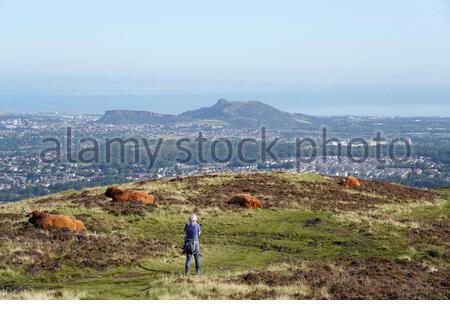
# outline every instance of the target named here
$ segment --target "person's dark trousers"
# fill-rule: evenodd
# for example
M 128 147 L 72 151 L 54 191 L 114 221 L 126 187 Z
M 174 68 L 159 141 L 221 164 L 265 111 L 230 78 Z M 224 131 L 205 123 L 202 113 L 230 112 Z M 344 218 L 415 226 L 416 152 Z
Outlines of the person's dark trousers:
M 199 252 L 197 252 L 193 254 L 187 254 L 186 256 L 185 273 L 188 274 L 190 270 L 190 267 L 192 256 L 194 256 L 196 268 L 196 273 L 199 274 L 200 270 L 200 256 Z

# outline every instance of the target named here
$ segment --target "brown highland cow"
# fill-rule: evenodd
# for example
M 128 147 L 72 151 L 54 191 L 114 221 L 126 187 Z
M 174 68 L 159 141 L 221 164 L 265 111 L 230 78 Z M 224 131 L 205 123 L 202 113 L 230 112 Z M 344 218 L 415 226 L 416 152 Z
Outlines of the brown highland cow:
M 139 202 L 146 204 L 155 204 L 155 198 L 151 195 L 143 191 L 131 190 L 123 190 L 117 187 L 113 186 L 112 187 L 108 187 L 104 195 L 113 199 L 113 201 L 121 202 L 121 203 L 130 201 Z
M 361 185 L 360 181 L 356 178 L 351 176 L 348 176 L 340 182 L 340 184 L 347 188 L 349 188 L 360 187 Z
M 54 214 L 50 214 L 46 212 L 42 212 L 34 210 L 27 216 L 30 217 L 28 221 L 35 226 L 47 230 L 58 229 L 79 232 L 86 230 L 85 226 L 82 221 L 78 220 L 68 216 Z
M 255 197 L 248 194 L 239 194 L 235 196 L 228 203 L 233 204 L 241 206 L 247 208 L 261 208 L 262 204 L 260 200 L 259 200 Z

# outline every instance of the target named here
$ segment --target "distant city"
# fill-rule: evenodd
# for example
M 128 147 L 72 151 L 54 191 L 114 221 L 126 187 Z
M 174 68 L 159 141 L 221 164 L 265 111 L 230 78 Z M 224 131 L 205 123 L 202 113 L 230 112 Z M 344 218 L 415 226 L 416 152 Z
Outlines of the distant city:
M 365 179 L 379 179 L 422 188 L 450 187 L 450 118 L 413 118 L 349 117 L 313 117 L 294 115 L 301 125 L 284 128 L 267 128 L 268 136 L 280 139 L 276 151 L 277 159 L 259 160 L 252 164 L 241 163 L 234 158 L 226 163 L 201 163 L 195 159 L 188 163 L 181 164 L 174 161 L 177 153 L 170 148 L 171 142 L 180 137 L 196 137 L 200 131 L 207 139 L 226 138 L 233 140 L 248 138 L 260 139 L 261 131 L 257 126 L 238 126 L 235 119 L 185 119 L 176 122 L 156 123 L 126 123 L 107 123 L 105 115 L 49 113 L 21 114 L 0 114 L 0 201 L 12 201 L 69 189 L 78 189 L 86 187 L 132 181 L 223 172 L 244 172 L 265 171 L 312 172 L 335 176 L 353 175 Z M 40 153 L 47 146 L 43 142 L 44 137 L 56 137 L 64 141 L 67 127 L 71 127 L 76 141 L 83 137 L 89 137 L 101 141 L 113 137 L 144 137 L 154 139 L 163 137 L 168 141 L 154 166 L 150 168 L 145 158 L 138 162 L 128 161 L 124 163 L 106 163 L 102 161 L 90 163 L 72 163 L 63 158 L 59 161 L 46 163 L 41 160 Z M 355 136 L 370 139 L 382 128 L 384 138 L 407 137 L 413 148 L 412 156 L 406 161 L 401 163 L 390 161 L 380 164 L 371 153 L 366 161 L 359 164 L 331 153 L 324 159 L 319 157 L 310 163 L 302 163 L 297 167 L 294 147 L 295 138 L 308 136 L 320 140 L 322 127 L 327 127 L 331 135 L 341 140 L 344 147 Z M 127 146 L 126 155 L 134 151 Z M 83 143 L 75 145 L 81 148 Z

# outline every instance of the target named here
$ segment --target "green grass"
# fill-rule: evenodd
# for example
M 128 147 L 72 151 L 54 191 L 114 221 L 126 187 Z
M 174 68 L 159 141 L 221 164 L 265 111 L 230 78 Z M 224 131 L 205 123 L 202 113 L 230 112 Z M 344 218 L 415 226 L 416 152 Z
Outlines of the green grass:
M 135 238 L 158 239 L 168 243 L 173 247 L 151 258 L 145 256 L 135 264 L 112 267 L 105 270 L 81 269 L 64 263 L 55 271 L 31 275 L 22 268 L 0 267 L 0 297 L 9 298 L 48 297 L 98 299 L 217 298 L 244 297 L 254 290 L 270 290 L 263 286 L 250 287 L 226 282 L 229 277 L 253 270 L 262 270 L 300 261 L 332 261 L 341 257 L 368 258 L 373 257 L 420 260 L 433 245 L 413 247 L 406 237 L 408 230 L 424 224 L 447 219 L 450 211 L 450 201 L 445 199 L 430 203 L 413 203 L 406 205 L 384 205 L 375 210 L 378 217 L 374 218 L 373 212 L 332 212 L 319 210 L 284 208 L 269 208 L 256 210 L 205 208 L 200 209 L 202 268 L 202 275 L 187 282 L 183 275 L 184 258 L 179 251 L 184 237 L 182 231 L 187 217 L 186 212 L 191 208 L 181 205 L 161 205 L 142 216 L 114 216 L 98 208 L 87 208 L 73 205 L 60 199 L 66 196 L 77 194 L 82 191 L 68 191 L 45 197 L 56 200 L 41 206 L 42 209 L 55 210 L 70 215 L 82 214 L 88 217 L 85 224 L 96 223 L 102 226 L 100 233 L 106 235 L 118 233 Z M 164 180 L 145 184 L 141 190 L 165 192 L 183 198 L 187 186 L 185 181 L 171 182 Z M 303 181 L 316 182 L 326 181 L 326 177 L 311 174 L 299 175 L 285 174 L 286 181 L 299 183 Z M 305 294 L 310 288 L 299 285 L 295 287 L 277 287 L 279 298 Z M 19 212 L 22 207 L 31 208 L 33 199 L 1 206 L 0 211 L 0 220 L 3 212 Z M 235 179 L 230 175 L 220 175 L 216 177 L 206 177 L 201 181 L 201 185 L 219 185 Z M 449 262 L 442 257 L 427 262 L 438 268 L 449 267 Z M 313 226 L 305 226 L 305 221 L 319 217 L 320 223 Z M 18 293 L 7 288 L 24 288 L 29 295 Z M 436 249 L 443 253 L 447 250 L 446 243 Z M 101 193 L 103 188 L 92 188 L 91 193 Z M 448 199 L 449 192 L 442 191 Z M 328 294 L 324 288 L 323 297 Z M 90 230 L 89 234 L 97 233 Z

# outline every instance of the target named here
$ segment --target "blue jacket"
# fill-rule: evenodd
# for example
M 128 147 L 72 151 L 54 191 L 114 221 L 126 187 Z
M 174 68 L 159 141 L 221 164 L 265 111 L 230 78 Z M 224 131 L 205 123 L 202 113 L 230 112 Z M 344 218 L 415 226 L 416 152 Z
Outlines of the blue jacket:
M 195 224 L 191 223 L 187 223 L 184 228 L 185 240 L 186 241 L 198 241 L 198 239 L 200 232 L 200 225 L 196 223 Z

